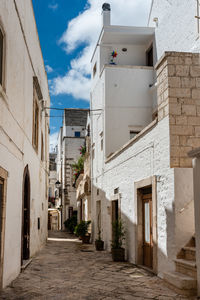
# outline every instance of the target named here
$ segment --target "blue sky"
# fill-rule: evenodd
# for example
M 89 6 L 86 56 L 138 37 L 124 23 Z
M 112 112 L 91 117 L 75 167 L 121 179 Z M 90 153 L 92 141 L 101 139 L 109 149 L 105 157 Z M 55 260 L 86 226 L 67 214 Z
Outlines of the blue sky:
M 77 48 L 71 53 L 66 54 L 65 50 L 63 45 L 59 43 L 60 38 L 66 29 L 68 22 L 79 14 L 85 8 L 86 1 L 82 0 L 72 0 L 73 5 L 69 5 L 69 1 L 63 0 L 59 0 L 58 3 L 54 1 L 49 1 L 47 0 L 43 1 L 33 0 L 35 15 L 39 36 L 45 64 L 47 68 L 48 79 L 50 80 L 58 76 L 64 76 L 65 72 L 70 66 L 70 62 L 75 56 L 76 58 L 78 54 L 82 49 L 82 47 Z M 51 93 L 51 103 L 52 107 L 64 108 L 65 107 L 78 107 L 82 108 L 89 107 L 89 102 L 81 99 L 77 100 L 71 95 L 67 94 L 53 95 Z M 50 123 L 51 133 L 57 132 L 60 126 L 61 126 L 62 120 L 61 118 L 51 118 Z M 62 116 L 62 111 L 51 110 L 51 116 Z
M 33 0 L 33 3 L 38 31 L 45 64 L 48 76 L 51 99 L 51 107 L 64 108 L 89 108 L 90 83 L 90 61 L 100 32 L 102 27 L 101 18 L 102 5 L 106 0 Z M 151 3 L 152 0 L 109 0 L 111 7 L 111 25 L 146 26 Z M 55 146 L 59 129 L 62 124 L 62 111 L 56 111 L 52 110 L 51 113 L 50 127 L 51 131 L 50 138 L 50 145 Z M 55 116 L 60 116 L 60 118 L 55 118 Z

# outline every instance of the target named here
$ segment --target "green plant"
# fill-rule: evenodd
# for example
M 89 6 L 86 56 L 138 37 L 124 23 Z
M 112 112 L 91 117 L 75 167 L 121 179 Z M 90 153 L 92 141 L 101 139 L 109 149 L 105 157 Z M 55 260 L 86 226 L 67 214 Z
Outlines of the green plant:
M 112 232 L 113 234 L 112 241 L 111 245 L 112 249 L 118 249 L 122 248 L 123 240 L 125 240 L 125 231 L 124 226 L 121 220 L 117 220 L 112 223 Z
M 81 221 L 75 228 L 75 234 L 80 237 L 84 237 L 88 232 L 88 228 L 91 222 L 92 221 Z
M 86 152 L 86 146 L 81 146 L 80 148 L 80 152 L 81 156 L 84 156 Z
M 78 216 L 74 215 L 72 217 L 67 219 L 64 223 L 66 229 L 70 231 L 72 233 L 74 233 L 75 228 L 77 224 L 77 217 Z
M 78 161 L 72 165 L 74 179 L 74 183 L 75 185 L 77 178 L 78 180 L 79 175 L 84 172 L 84 157 L 82 156 L 80 157 L 79 157 Z

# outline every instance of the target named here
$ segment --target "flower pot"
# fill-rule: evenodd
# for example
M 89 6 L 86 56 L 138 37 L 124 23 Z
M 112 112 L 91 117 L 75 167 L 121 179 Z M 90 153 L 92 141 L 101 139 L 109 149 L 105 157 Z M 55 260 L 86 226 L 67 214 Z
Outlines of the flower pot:
M 95 246 L 97 251 L 101 251 L 104 250 L 104 241 L 100 240 L 96 240 L 95 242 Z
M 113 249 L 111 250 L 112 256 L 113 261 L 125 261 L 125 249 L 123 248 L 119 248 L 117 249 Z
M 85 235 L 87 236 L 83 236 L 81 237 L 83 245 L 84 244 L 89 244 L 90 242 L 90 235 Z

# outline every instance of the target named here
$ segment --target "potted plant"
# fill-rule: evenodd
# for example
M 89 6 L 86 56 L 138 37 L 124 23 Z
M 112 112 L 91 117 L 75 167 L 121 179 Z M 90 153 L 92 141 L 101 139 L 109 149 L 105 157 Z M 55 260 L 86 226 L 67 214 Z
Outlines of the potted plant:
M 98 239 L 95 240 L 95 246 L 97 251 L 101 251 L 104 250 L 104 242 L 101 238 L 101 234 L 100 221 L 100 212 L 98 215 L 98 223 L 97 221 L 98 229 Z
M 65 227 L 69 232 L 73 234 L 76 226 L 77 224 L 77 217 L 78 216 L 74 215 L 72 217 L 67 219 L 64 223 Z
M 125 259 L 125 249 L 122 247 L 123 241 L 125 238 L 125 232 L 123 224 L 121 220 L 117 220 L 112 223 L 112 234 L 113 232 L 111 248 L 112 257 L 113 261 L 124 261 Z
M 91 222 L 92 221 L 81 221 L 75 228 L 75 234 L 81 238 L 83 243 L 89 244 L 90 238 L 90 234 L 88 234 L 88 228 Z

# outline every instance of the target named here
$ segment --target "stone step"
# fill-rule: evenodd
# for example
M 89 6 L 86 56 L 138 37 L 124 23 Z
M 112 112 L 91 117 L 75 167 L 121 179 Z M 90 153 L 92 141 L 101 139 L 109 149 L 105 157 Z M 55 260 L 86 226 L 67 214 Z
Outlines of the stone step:
M 194 278 L 198 277 L 197 276 L 196 263 L 196 261 L 189 260 L 183 259 L 175 259 L 176 271 L 177 272 L 190 276 Z
M 184 258 L 187 260 L 194 260 L 195 262 L 196 258 L 196 248 L 194 247 L 183 247 L 182 249 L 184 254 Z
M 182 274 L 178 272 L 165 272 L 163 276 L 163 278 L 168 285 L 174 289 L 179 293 L 186 295 L 196 295 L 197 289 L 197 280 L 189 276 Z

